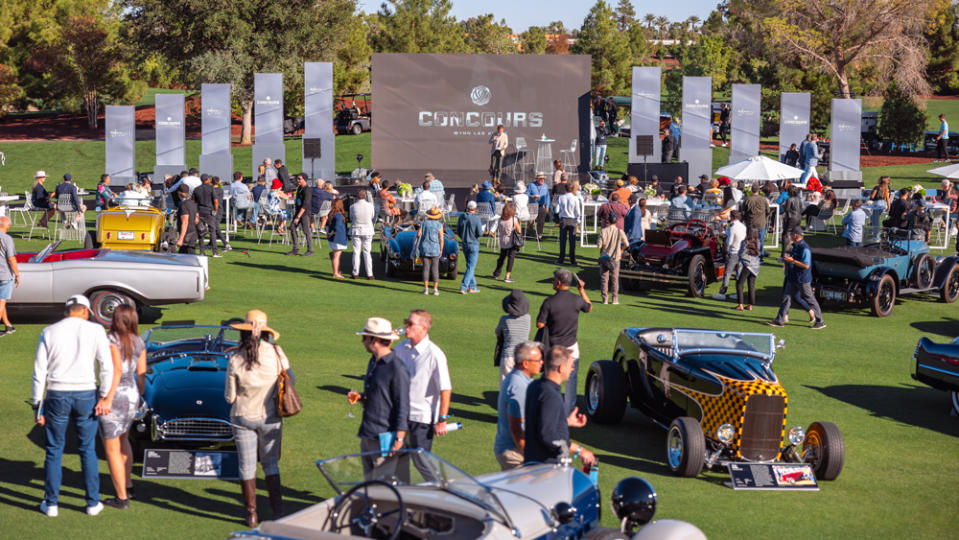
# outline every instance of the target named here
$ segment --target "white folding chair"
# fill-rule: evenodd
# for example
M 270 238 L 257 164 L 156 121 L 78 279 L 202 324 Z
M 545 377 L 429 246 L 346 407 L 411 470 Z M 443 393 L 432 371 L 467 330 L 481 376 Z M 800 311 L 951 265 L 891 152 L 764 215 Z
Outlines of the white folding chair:
M 80 210 L 74 207 L 70 194 L 63 194 L 58 197 L 57 208 L 57 213 L 63 216 L 62 221 L 56 229 L 55 235 L 55 239 L 66 240 L 73 240 L 84 241 L 85 232 L 85 219 L 77 219 Z
M 529 167 L 534 167 L 533 154 L 532 150 L 527 144 L 525 137 L 516 137 L 515 142 L 515 147 L 514 160 L 511 166 L 511 175 L 516 179 L 526 180 L 526 169 Z M 519 174 L 517 174 L 516 167 L 519 167 Z
M 576 154 L 578 146 L 578 139 L 573 139 L 571 142 L 570 148 L 566 149 L 561 149 L 560 152 L 562 159 L 564 171 L 574 171 L 578 166 L 578 160 L 576 160 Z
M 521 220 L 521 224 L 523 227 L 523 234 L 525 238 L 531 238 L 536 240 L 537 244 L 537 251 L 541 250 L 540 240 L 536 232 L 536 223 L 539 211 L 539 203 L 530 203 L 528 206 L 528 216 L 525 220 Z M 525 244 L 521 250 L 521 251 L 525 250 Z

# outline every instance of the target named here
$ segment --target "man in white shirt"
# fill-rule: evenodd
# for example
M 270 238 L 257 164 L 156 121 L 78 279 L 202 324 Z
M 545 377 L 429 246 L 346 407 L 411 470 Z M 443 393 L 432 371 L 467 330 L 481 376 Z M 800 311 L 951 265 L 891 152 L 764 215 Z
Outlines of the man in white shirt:
M 175 193 L 181 184 L 187 185 L 189 187 L 191 196 L 194 189 L 203 183 L 198 174 L 198 170 L 192 167 L 186 175 L 182 175 L 180 179 L 167 190 L 168 193 Z
M 110 412 L 115 386 L 121 374 L 115 371 L 105 328 L 88 320 L 90 302 L 84 295 L 74 295 L 66 301 L 66 318 L 44 329 L 41 333 L 36 354 L 33 376 L 32 399 L 37 424 L 44 426 L 46 438 L 45 479 L 45 494 L 39 510 L 49 517 L 58 516 L 58 499 L 62 477 L 61 465 L 66 432 L 72 417 L 75 421 L 78 448 L 85 485 L 87 515 L 98 515 L 104 507 L 99 498 L 99 473 L 95 444 L 98 422 L 96 416 Z M 99 364 L 99 401 L 95 364 Z
M 576 244 L 575 233 L 583 214 L 583 202 L 579 195 L 579 182 L 572 181 L 567 192 L 559 196 L 556 203 L 556 210 L 560 223 L 560 245 L 559 256 L 555 264 L 563 265 L 565 257 L 567 244 L 569 244 L 569 257 L 571 265 L 577 265 L 575 251 Z
M 489 141 L 491 148 L 490 174 L 494 182 L 500 179 L 503 158 L 506 154 L 509 142 L 508 135 L 505 133 L 503 125 L 498 125 L 495 133 L 491 134 Z
M 372 203 L 368 202 L 365 189 L 360 189 L 357 194 L 357 200 L 351 205 L 350 212 L 352 223 L 351 227 L 353 258 L 353 264 L 352 279 L 358 279 L 360 269 L 360 258 L 364 260 L 368 280 L 374 280 L 371 251 L 374 228 L 373 220 L 375 216 L 375 209 Z
M 716 299 L 724 299 L 729 283 L 732 274 L 738 264 L 740 256 L 740 252 L 746 237 L 747 230 L 745 225 L 741 221 L 741 212 L 733 209 L 730 213 L 730 223 L 726 232 L 726 257 L 723 281 L 719 292 L 716 296 Z
M 432 316 L 426 310 L 413 310 L 404 321 L 407 339 L 401 342 L 394 350 L 394 355 L 405 364 L 410 374 L 410 409 L 408 439 L 410 448 L 421 448 L 431 452 L 434 435 L 441 436 L 447 434 L 447 422 L 451 398 L 451 383 L 446 356 L 440 348 L 430 340 L 428 333 L 432 323 Z M 413 462 L 425 480 L 434 479 L 433 471 L 414 456 Z M 408 470 L 408 466 L 400 466 L 401 473 Z
M 435 192 L 431 190 L 431 181 L 428 177 L 424 182 L 422 187 L 422 191 L 415 197 L 414 204 L 417 213 L 424 216 L 432 207 L 440 207 L 440 202 Z

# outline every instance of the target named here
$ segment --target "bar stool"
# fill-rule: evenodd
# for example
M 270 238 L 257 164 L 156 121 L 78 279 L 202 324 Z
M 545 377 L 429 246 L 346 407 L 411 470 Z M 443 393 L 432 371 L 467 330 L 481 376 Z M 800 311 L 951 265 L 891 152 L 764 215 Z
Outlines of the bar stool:
M 578 146 L 578 140 L 574 138 L 571 142 L 570 148 L 566 149 L 561 149 L 560 152 L 562 159 L 564 171 L 568 172 L 578 168 L 578 161 L 576 158 L 576 154 Z
M 526 182 L 526 169 L 534 166 L 532 151 L 528 146 L 525 137 L 516 137 L 515 142 L 515 147 L 514 160 L 511 166 L 511 173 L 515 180 L 520 179 Z M 517 174 L 516 167 L 519 167 L 519 174 Z

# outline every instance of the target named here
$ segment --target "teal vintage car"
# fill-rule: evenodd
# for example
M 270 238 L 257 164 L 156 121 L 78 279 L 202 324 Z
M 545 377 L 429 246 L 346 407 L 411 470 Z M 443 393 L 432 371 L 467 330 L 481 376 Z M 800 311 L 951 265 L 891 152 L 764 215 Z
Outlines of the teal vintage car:
M 381 239 L 380 258 L 385 265 L 385 274 L 391 278 L 399 272 L 418 272 L 422 267 L 422 260 L 418 253 L 419 244 L 416 230 L 420 224 L 403 224 L 394 226 L 384 225 Z M 447 279 L 455 280 L 458 273 L 458 243 L 450 226 L 444 226 L 444 246 L 442 255 L 439 262 L 439 273 Z

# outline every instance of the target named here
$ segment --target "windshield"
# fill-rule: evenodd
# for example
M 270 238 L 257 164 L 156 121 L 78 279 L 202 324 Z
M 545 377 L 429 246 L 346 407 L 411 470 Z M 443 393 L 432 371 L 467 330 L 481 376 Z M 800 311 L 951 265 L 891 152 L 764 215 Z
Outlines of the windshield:
M 239 331 L 226 326 L 218 326 L 187 325 L 183 326 L 159 326 L 148 331 L 143 338 L 148 350 L 152 353 L 171 353 L 206 351 L 213 352 L 221 352 L 225 349 L 238 344 L 240 337 Z
M 677 329 L 673 332 L 678 354 L 701 349 L 735 351 L 740 353 L 745 351 L 757 353 L 763 356 L 773 358 L 775 351 L 775 336 L 765 333 L 741 333 L 705 330 L 697 330 Z
M 41 263 L 60 245 L 61 241 L 57 241 L 47 245 L 42 251 L 38 253 L 32 258 L 31 262 L 37 263 Z
M 316 464 L 328 481 L 337 492 L 342 494 L 354 486 L 368 480 L 381 480 L 396 486 L 408 486 L 408 488 L 437 489 L 452 493 L 475 504 L 496 515 L 511 528 L 513 527 L 505 510 L 491 489 L 466 473 L 442 459 L 422 449 L 409 449 L 399 452 L 398 456 L 389 460 L 375 469 L 368 475 L 363 474 L 363 456 L 379 456 L 379 452 L 369 452 L 361 454 L 352 454 L 318 461 Z

